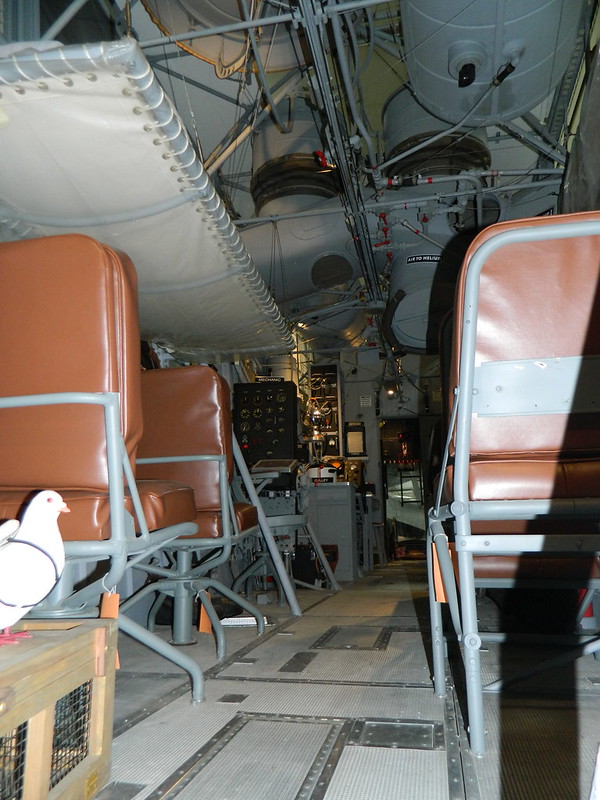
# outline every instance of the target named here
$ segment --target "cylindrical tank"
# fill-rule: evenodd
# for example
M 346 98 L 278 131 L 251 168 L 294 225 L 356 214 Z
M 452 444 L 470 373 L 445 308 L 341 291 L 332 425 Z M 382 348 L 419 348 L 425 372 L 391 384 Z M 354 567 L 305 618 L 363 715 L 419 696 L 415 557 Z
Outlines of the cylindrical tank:
M 491 159 L 484 130 L 459 131 L 436 138 L 448 125 L 424 109 L 407 88 L 402 88 L 387 101 L 383 115 L 386 158 L 391 159 L 410 151 L 414 152 L 390 165 L 387 174 L 401 179 L 397 188 L 400 196 L 408 190 L 411 197 L 423 197 L 423 207 L 388 214 L 391 242 L 400 244 L 400 248 L 394 251 L 390 268 L 390 286 L 388 306 L 383 318 L 383 329 L 392 346 L 405 352 L 424 353 L 437 353 L 439 323 L 453 303 L 455 281 L 463 253 L 458 231 L 470 230 L 472 236 L 477 228 L 496 221 L 499 212 L 497 200 L 476 196 L 477 181 L 461 179 L 461 173 L 489 169 Z M 437 194 L 451 193 L 463 189 L 473 190 L 472 197 L 460 196 L 456 202 L 432 203 L 431 198 Z M 435 179 L 434 183 L 413 185 L 418 177 Z M 415 230 L 423 232 L 427 238 L 420 238 Z
M 361 274 L 355 248 L 346 226 L 339 196 L 339 188 L 336 170 L 329 164 L 323 152 L 316 121 L 318 115 L 302 97 L 292 99 L 290 110 L 291 130 L 285 134 L 270 120 L 265 121 L 257 130 L 253 140 L 253 174 L 251 189 L 257 216 L 296 214 L 317 208 L 322 213 L 277 221 L 276 226 L 261 226 L 244 230 L 243 239 L 263 278 L 271 289 L 278 304 L 309 296 L 319 291 L 345 286 Z M 295 302 L 290 311 L 295 315 L 301 308 Z
M 387 171 L 390 175 L 411 175 L 416 173 L 429 176 L 438 174 L 453 175 L 463 170 L 488 169 L 491 161 L 484 130 L 473 130 L 466 134 L 462 130 L 436 140 L 431 147 L 424 147 L 396 164 L 392 164 Z M 395 157 L 430 139 L 444 129 L 445 125 L 419 104 L 407 88 L 402 88 L 388 99 L 383 110 L 383 125 L 386 159 Z
M 436 246 L 413 235 L 395 257 L 390 277 L 390 316 L 391 333 L 396 344 L 400 349 L 416 353 L 437 353 L 439 323 L 453 303 L 455 282 L 462 256 L 456 233 L 449 224 L 446 216 L 440 214 L 428 223 L 427 234 L 430 239 L 440 243 L 442 248 Z
M 142 0 L 144 6 L 155 24 L 167 35 L 232 25 L 244 20 L 238 0 Z M 219 35 L 202 37 L 177 43 L 179 47 L 214 65 L 219 77 L 225 77 L 246 66 L 248 47 L 247 30 L 234 30 Z M 262 26 L 259 42 L 259 48 L 265 71 L 271 72 L 298 68 L 301 50 L 295 30 L 288 24 Z M 277 12 L 267 7 L 264 15 L 275 16 Z M 248 1 L 248 9 L 254 5 Z
M 328 165 L 326 156 L 323 152 L 316 120 L 319 114 L 301 97 L 293 97 L 290 101 L 289 117 L 292 122 L 290 132 L 284 133 L 269 118 L 258 127 L 253 137 L 252 162 L 253 177 L 251 184 L 251 191 L 257 214 L 285 213 L 291 209 L 298 211 L 313 206 L 317 197 L 330 198 L 338 195 L 339 189 L 336 171 Z M 291 204 L 285 201 L 293 197 Z
M 557 213 L 557 207 L 559 190 L 559 186 L 549 187 L 542 182 L 539 188 L 533 187 L 510 193 L 502 200 L 500 220 L 505 220 L 538 216 Z
M 400 0 L 404 41 L 405 63 L 414 95 L 428 111 L 446 122 L 459 123 L 476 104 L 500 70 L 510 63 L 515 69 L 486 99 L 466 123 L 471 127 L 512 119 L 533 108 L 545 99 L 563 76 L 573 49 L 584 0 L 441 0 Z
M 298 384 L 299 380 L 297 359 L 291 355 L 280 355 L 272 357 L 265 360 L 265 366 L 269 371 L 272 376 L 281 377 L 286 381 L 291 381 Z

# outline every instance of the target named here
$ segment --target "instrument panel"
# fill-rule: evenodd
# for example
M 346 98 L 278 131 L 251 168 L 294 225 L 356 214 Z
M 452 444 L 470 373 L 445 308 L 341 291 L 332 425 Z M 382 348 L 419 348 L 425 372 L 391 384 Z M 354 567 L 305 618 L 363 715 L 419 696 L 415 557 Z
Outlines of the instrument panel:
M 234 430 L 246 462 L 251 465 L 262 459 L 284 458 L 293 459 L 296 453 L 297 433 L 297 386 L 291 381 L 234 384 L 233 409 L 233 418 Z

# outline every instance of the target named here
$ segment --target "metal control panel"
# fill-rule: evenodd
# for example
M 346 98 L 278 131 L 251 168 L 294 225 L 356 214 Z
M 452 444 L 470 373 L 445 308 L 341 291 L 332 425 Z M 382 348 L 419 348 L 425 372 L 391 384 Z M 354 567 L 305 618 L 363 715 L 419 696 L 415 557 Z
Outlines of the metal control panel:
M 290 381 L 277 382 L 234 384 L 233 411 L 234 430 L 246 462 L 251 466 L 262 459 L 295 459 L 297 444 L 297 385 Z

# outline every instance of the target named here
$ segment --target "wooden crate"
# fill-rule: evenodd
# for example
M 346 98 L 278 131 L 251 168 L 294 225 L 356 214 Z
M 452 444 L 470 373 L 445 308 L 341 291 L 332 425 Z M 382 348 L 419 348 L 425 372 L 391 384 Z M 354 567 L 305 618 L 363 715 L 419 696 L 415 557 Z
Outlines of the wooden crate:
M 109 780 L 112 734 L 117 629 L 116 620 L 23 620 L 18 629 L 30 631 L 31 638 L 0 647 L 0 800 L 91 800 Z

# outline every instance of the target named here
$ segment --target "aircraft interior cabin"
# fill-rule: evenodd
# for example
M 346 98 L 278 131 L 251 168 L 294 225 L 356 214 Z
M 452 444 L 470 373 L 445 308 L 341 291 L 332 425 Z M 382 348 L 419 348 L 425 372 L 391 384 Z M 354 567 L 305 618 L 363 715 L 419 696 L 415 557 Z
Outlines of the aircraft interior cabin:
M 600 800 L 600 16 L 598 0 L 0 0 L 0 800 Z

